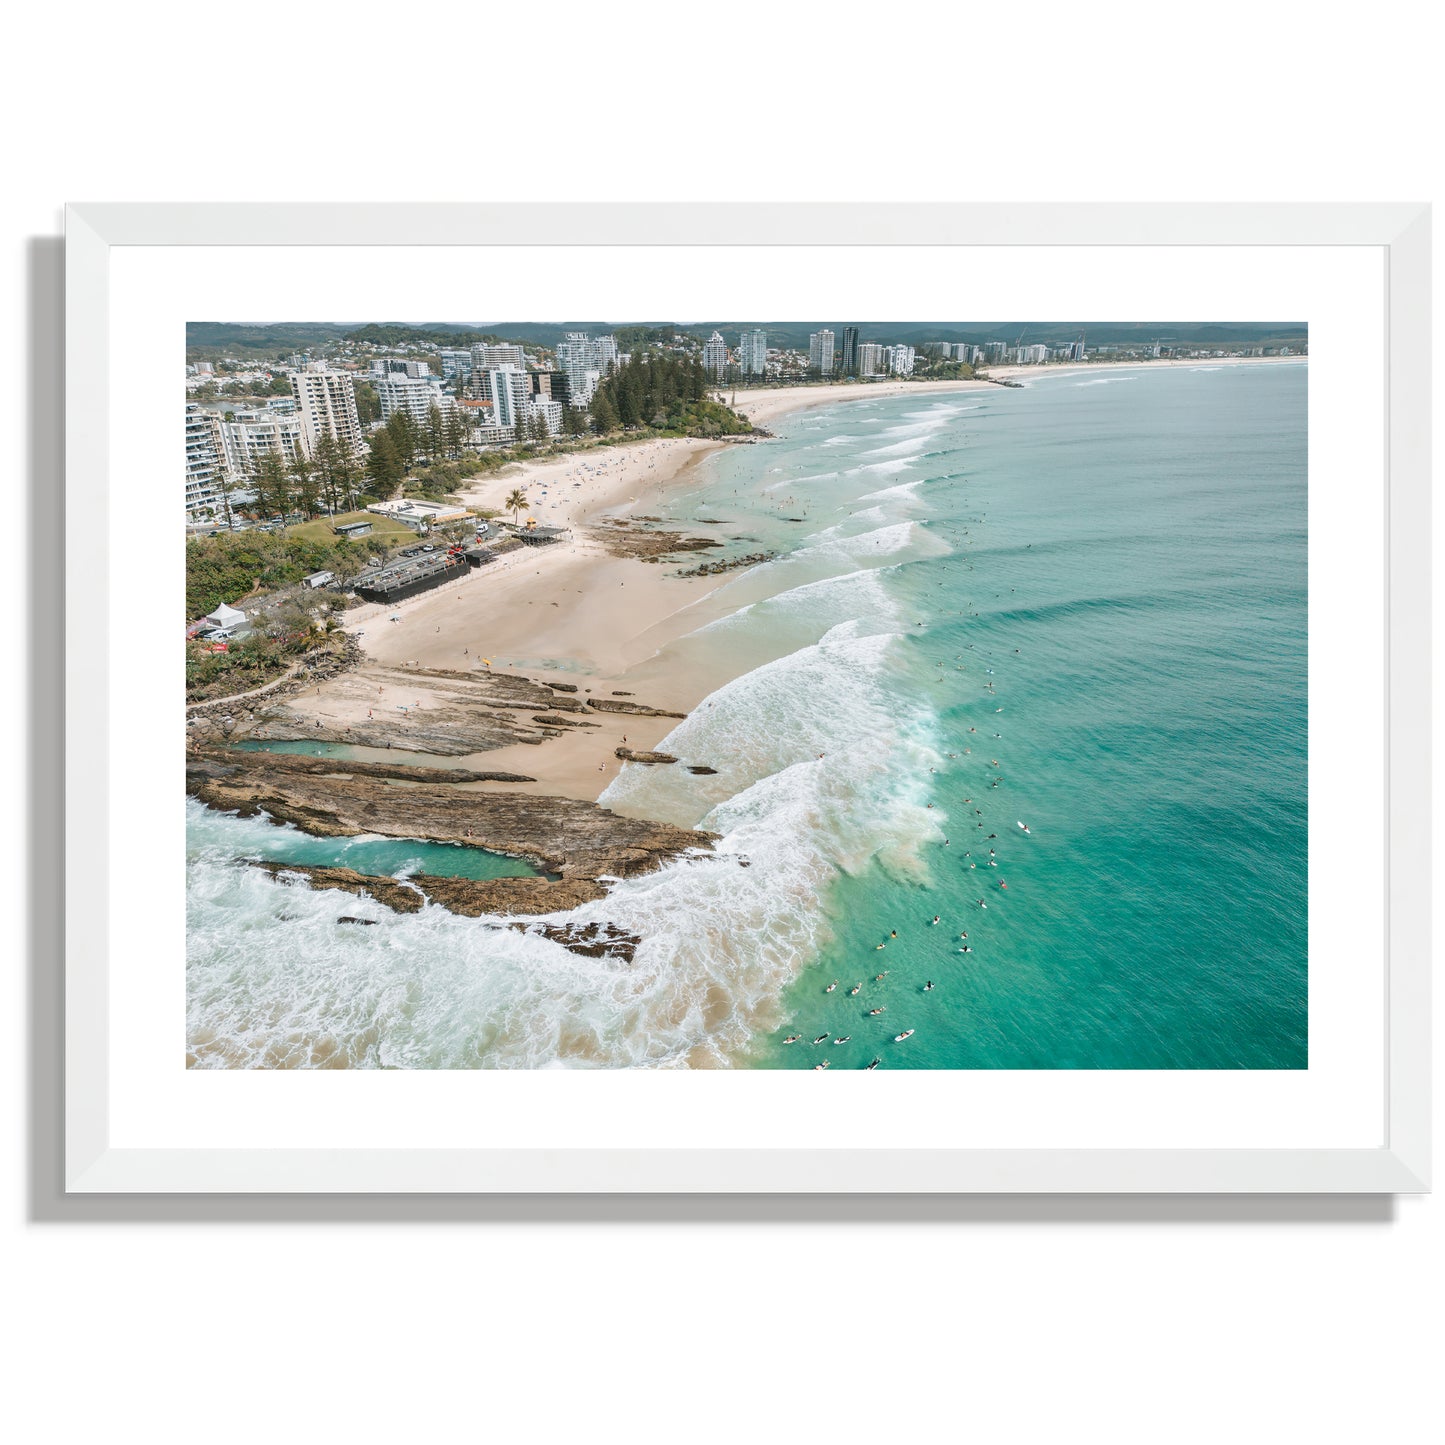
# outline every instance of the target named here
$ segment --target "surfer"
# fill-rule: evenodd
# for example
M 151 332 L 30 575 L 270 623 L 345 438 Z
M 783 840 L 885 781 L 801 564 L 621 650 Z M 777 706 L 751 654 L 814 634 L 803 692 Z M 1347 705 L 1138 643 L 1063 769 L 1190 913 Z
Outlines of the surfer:
M 836 989 L 837 985 L 837 980 L 833 980 L 825 989 L 825 993 L 830 993 Z
M 926 981 L 923 991 L 932 991 L 934 987 L 933 981 Z

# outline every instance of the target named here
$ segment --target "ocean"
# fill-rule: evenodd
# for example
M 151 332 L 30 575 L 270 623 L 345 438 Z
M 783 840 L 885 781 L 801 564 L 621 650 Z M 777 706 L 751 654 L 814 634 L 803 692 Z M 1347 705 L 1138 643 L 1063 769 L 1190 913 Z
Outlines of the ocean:
M 695 604 L 693 628 L 630 673 L 641 689 L 679 667 L 727 677 L 659 746 L 718 773 L 626 767 L 601 798 L 607 807 L 722 833 L 718 858 L 683 859 L 567 916 L 615 922 L 645 938 L 632 964 L 581 958 L 548 941 L 430 907 L 406 917 L 349 898 L 377 927 L 337 929 L 335 896 L 285 886 L 233 860 L 260 851 L 250 823 L 188 805 L 189 1031 L 196 1063 L 424 1067 L 728 1067 L 939 1068 L 1301 1068 L 1306 1066 L 1306 364 L 1039 373 L 1023 387 L 836 401 L 782 418 L 775 441 L 710 454 L 663 509 L 677 523 L 719 522 L 733 552 L 777 551 Z M 312 840 L 321 850 L 294 861 L 326 861 L 346 840 Z M 390 843 L 404 872 L 426 845 Z

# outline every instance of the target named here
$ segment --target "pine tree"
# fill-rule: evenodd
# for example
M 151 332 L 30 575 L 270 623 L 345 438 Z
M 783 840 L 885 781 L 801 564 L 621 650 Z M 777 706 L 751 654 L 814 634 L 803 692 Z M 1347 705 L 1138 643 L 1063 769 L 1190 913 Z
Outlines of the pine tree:
M 404 477 L 406 468 L 395 442 L 390 424 L 373 435 L 367 466 L 367 472 L 379 493 L 390 498 Z

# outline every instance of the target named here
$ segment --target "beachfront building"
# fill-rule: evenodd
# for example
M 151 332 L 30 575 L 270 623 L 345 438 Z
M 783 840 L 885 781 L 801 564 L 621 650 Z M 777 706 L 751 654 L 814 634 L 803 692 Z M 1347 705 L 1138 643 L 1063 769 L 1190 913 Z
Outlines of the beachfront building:
M 424 534 L 434 527 L 451 522 L 468 521 L 471 515 L 466 507 L 449 503 L 431 502 L 413 499 L 377 502 L 368 506 L 366 510 L 404 523 L 416 531 Z
M 809 360 L 809 370 L 827 376 L 832 374 L 834 363 L 834 333 L 826 328 L 810 335 Z
M 233 478 L 250 478 L 260 460 L 272 453 L 279 453 L 288 466 L 293 465 L 303 453 L 304 445 L 301 420 L 295 413 L 288 415 L 265 410 L 238 410 L 220 423 L 226 464 Z
M 1024 364 L 1041 364 L 1049 360 L 1049 347 L 1041 343 L 1020 348 L 1019 355 L 1019 361 Z
M 545 396 L 533 395 L 530 404 L 533 415 L 542 417 L 551 436 L 560 436 L 563 430 L 564 412 L 563 402 Z
M 886 347 L 886 368 L 889 373 L 896 376 L 912 376 L 916 359 L 915 347 L 900 344 Z
M 844 327 L 842 342 L 841 367 L 842 374 L 846 376 L 855 375 L 859 373 L 859 350 L 858 328 L 854 326 Z
M 885 348 L 879 343 L 863 343 L 855 346 L 856 374 L 863 377 L 872 377 L 882 375 L 885 368 Z
M 767 353 L 767 334 L 761 328 L 741 332 L 738 353 L 738 365 L 744 376 L 761 376 L 766 373 Z
M 362 449 L 363 437 L 357 411 L 353 378 L 349 373 L 330 370 L 322 363 L 313 363 L 310 368 L 291 373 L 292 391 L 301 420 L 303 441 L 308 455 L 313 455 L 322 436 L 330 435 L 348 451 L 356 454 Z
M 455 406 L 454 398 L 445 392 L 439 378 L 406 376 L 393 374 L 377 379 L 376 387 L 381 406 L 382 422 L 386 422 L 398 411 L 405 411 L 419 424 L 426 424 L 433 406 L 444 412 Z
M 565 334 L 556 349 L 558 369 L 566 376 L 570 403 L 578 408 L 590 404 L 598 383 L 609 367 L 618 364 L 618 352 L 614 337 L 609 336 L 590 338 L 587 333 L 571 332 Z
M 729 352 L 725 340 L 719 331 L 714 330 L 703 348 L 703 365 L 706 372 L 716 379 L 722 379 L 726 372 L 729 364 Z
M 514 427 L 529 420 L 531 415 L 531 381 L 526 371 L 512 365 L 504 365 L 485 372 L 489 397 L 493 404 L 493 416 L 496 423 L 501 426 Z
M 193 523 L 213 520 L 224 514 L 224 486 L 227 481 L 224 444 L 219 415 L 205 410 L 195 403 L 187 402 L 185 416 L 186 424 L 185 501 L 187 521 Z

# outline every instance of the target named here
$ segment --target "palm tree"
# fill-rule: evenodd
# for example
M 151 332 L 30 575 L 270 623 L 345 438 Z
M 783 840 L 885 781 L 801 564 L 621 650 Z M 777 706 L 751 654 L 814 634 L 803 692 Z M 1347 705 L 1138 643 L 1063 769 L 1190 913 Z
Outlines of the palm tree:
M 521 488 L 514 488 L 505 500 L 504 504 L 513 514 L 514 527 L 517 523 L 517 516 L 520 510 L 528 505 L 526 494 Z

